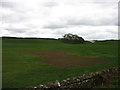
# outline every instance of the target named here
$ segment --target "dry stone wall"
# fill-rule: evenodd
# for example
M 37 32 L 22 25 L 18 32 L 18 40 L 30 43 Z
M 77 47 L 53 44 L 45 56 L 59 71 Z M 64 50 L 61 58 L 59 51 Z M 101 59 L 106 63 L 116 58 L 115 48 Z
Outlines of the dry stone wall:
M 34 88 L 41 89 L 39 90 L 46 88 L 57 88 L 55 89 L 63 88 L 67 89 L 72 88 L 93 88 L 100 85 L 106 84 L 109 80 L 110 79 L 114 78 L 118 78 L 118 77 L 120 74 L 120 67 L 112 67 L 114 68 L 110 68 L 110 69 L 99 72 L 88 74 L 90 75 L 86 75 L 70 78 L 69 78 L 60 82 L 57 80 L 55 82 L 51 82 L 45 85 L 41 85 L 33 87 Z

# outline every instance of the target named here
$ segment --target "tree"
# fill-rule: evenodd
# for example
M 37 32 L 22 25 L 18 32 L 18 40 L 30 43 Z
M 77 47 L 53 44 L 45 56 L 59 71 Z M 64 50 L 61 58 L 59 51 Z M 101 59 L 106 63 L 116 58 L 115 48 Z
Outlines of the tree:
M 83 43 L 84 41 L 84 39 L 83 38 L 78 36 L 79 35 L 74 35 L 70 33 L 67 34 L 66 33 L 63 37 L 63 41 L 65 42 L 72 43 Z

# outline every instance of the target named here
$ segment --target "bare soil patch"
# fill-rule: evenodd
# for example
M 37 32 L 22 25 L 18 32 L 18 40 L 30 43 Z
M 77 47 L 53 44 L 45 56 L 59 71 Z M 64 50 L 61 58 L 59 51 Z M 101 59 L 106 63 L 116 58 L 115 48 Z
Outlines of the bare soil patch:
M 52 65 L 57 66 L 78 66 L 91 65 L 100 63 L 104 63 L 107 61 L 103 60 L 102 60 L 94 58 L 83 57 L 77 56 L 66 55 L 66 53 L 70 52 L 74 52 L 73 51 L 65 50 L 53 50 L 49 51 L 25 51 L 21 53 L 27 53 L 31 54 L 38 55 L 42 56 L 43 58 L 42 62 Z

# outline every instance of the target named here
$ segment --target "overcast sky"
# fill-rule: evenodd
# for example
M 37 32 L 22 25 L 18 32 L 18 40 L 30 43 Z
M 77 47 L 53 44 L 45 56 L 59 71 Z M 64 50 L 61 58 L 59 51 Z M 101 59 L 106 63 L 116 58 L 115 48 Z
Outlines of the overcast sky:
M 0 36 L 9 36 L 28 37 L 33 37 L 52 38 L 61 38 L 64 34 L 69 33 L 76 34 L 82 37 L 87 40 L 102 39 L 118 39 L 118 1 L 120 0 L 0 0 L 0 31 Z

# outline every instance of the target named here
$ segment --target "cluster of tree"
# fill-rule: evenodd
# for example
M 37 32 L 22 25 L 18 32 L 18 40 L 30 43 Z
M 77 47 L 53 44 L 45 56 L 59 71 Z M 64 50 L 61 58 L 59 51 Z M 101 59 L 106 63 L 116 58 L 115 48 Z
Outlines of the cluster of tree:
M 83 43 L 84 41 L 84 39 L 83 38 L 78 36 L 79 35 L 74 35 L 70 33 L 66 34 L 63 36 L 63 41 L 69 43 Z

